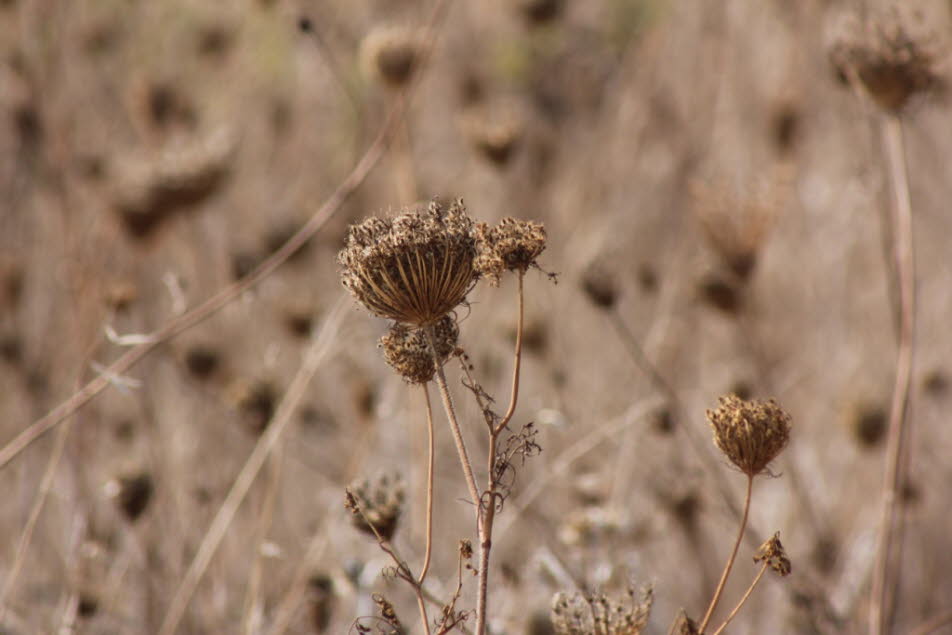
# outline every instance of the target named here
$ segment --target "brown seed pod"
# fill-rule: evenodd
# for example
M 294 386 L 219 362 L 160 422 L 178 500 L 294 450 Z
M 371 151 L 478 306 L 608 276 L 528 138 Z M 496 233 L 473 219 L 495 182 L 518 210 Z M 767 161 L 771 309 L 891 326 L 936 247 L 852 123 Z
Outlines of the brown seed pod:
M 436 368 L 426 334 L 420 329 L 413 330 L 403 324 L 395 324 L 381 339 L 378 345 L 383 351 L 385 361 L 409 383 L 422 384 L 431 380 L 436 372 Z M 454 319 L 447 315 L 433 326 L 436 351 L 441 363 L 447 359 L 456 349 L 459 331 Z
M 477 255 L 474 266 L 479 274 L 487 277 L 493 286 L 498 285 L 500 276 L 507 270 L 525 272 L 532 266 L 536 266 L 536 259 L 544 251 L 546 243 L 546 233 L 543 225 L 537 222 L 508 218 L 501 219 L 498 225 L 491 227 L 484 223 L 477 224 L 475 228 Z

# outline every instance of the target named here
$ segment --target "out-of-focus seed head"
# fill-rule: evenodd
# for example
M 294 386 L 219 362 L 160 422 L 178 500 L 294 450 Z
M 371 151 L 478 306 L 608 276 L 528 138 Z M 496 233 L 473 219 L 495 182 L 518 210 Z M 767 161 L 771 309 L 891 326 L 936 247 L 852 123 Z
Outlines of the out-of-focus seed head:
M 581 288 L 591 302 L 599 308 L 609 310 L 615 306 L 619 293 L 614 278 L 605 267 L 593 265 L 587 268 L 581 279 Z
M 409 383 L 422 384 L 431 380 L 436 372 L 436 368 L 425 331 L 418 329 L 412 329 L 400 323 L 394 325 L 380 340 L 378 345 L 383 351 L 385 361 Z M 456 349 L 459 332 L 457 324 L 452 317 L 446 316 L 433 326 L 437 356 L 442 364 Z
M 446 208 L 434 199 L 425 211 L 408 211 L 392 219 L 374 217 L 350 227 L 345 247 L 338 255 L 342 282 L 360 302 L 376 315 L 412 326 L 427 326 L 440 320 L 463 302 L 480 275 L 474 268 L 476 245 L 473 235 L 473 221 L 466 213 L 461 199 Z
M 413 31 L 399 26 L 388 26 L 374 28 L 363 40 L 360 51 L 361 62 L 367 73 L 378 78 L 388 85 L 395 87 L 403 86 L 410 80 L 420 61 L 422 53 L 422 45 L 419 35 Z
M 395 533 L 402 510 L 405 497 L 404 483 L 398 474 L 384 474 L 373 480 L 364 480 L 356 482 L 346 489 L 345 506 L 351 513 L 352 525 L 363 533 L 376 537 L 376 534 L 389 541 Z
M 519 271 L 524 273 L 532 266 L 537 266 L 536 259 L 544 251 L 546 244 L 546 233 L 543 225 L 537 222 L 504 217 L 494 228 L 484 223 L 476 224 L 475 231 L 477 250 L 475 267 L 479 274 L 486 276 L 494 287 L 498 285 L 500 276 L 506 271 Z
M 754 557 L 754 562 L 758 562 L 765 561 L 770 567 L 781 576 L 785 576 L 790 574 L 792 569 L 791 563 L 786 555 L 783 547 L 779 539 L 779 532 L 776 532 L 773 536 L 762 544 Z
M 647 626 L 653 604 L 653 587 L 649 584 L 637 589 L 633 585 L 629 585 L 624 594 L 617 597 L 610 597 L 602 593 L 585 593 L 577 592 L 570 594 L 561 591 L 553 597 L 551 612 L 551 622 L 557 635 L 640 635 Z
M 830 59 L 836 72 L 842 79 L 857 79 L 880 108 L 890 112 L 900 112 L 913 95 L 941 89 L 944 82 L 938 71 L 938 50 L 931 38 L 923 34 L 913 33 L 911 20 L 895 11 L 860 24 L 858 21 L 845 26 L 843 35 L 830 48 Z
M 719 407 L 713 411 L 708 410 L 707 415 L 713 431 L 715 445 L 729 458 L 732 463 L 751 478 L 765 471 L 770 462 L 783 450 L 789 440 L 790 424 L 790 417 L 774 400 L 762 401 L 758 400 L 744 401 L 733 394 L 719 398 Z

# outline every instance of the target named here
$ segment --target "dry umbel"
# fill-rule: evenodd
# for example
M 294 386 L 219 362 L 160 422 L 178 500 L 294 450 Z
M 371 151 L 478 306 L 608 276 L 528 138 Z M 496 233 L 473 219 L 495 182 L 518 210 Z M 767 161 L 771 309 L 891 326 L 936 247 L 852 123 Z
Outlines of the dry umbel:
M 773 536 L 762 544 L 753 558 L 754 562 L 763 562 L 782 577 L 790 574 L 792 570 L 791 562 L 787 556 L 779 539 L 779 532 L 776 532 Z
M 399 475 L 390 475 L 384 474 L 373 480 L 364 480 L 356 482 L 346 489 L 345 506 L 351 513 L 352 525 L 363 533 L 389 541 L 396 531 L 401 514 L 405 497 L 404 485 Z
M 410 79 L 419 63 L 422 52 L 421 39 L 413 30 L 397 26 L 382 26 L 374 29 L 365 37 L 361 44 L 360 53 L 361 63 L 367 73 L 382 80 L 386 84 L 396 87 L 406 84 Z
M 400 323 L 393 325 L 388 332 L 380 340 L 378 346 L 382 349 L 385 361 L 409 383 L 424 384 L 432 379 L 436 371 L 436 365 L 425 333 L 419 329 L 412 329 Z M 455 351 L 459 333 L 455 320 L 450 316 L 445 316 L 433 326 L 433 335 L 436 346 L 437 357 L 441 364 Z
M 837 73 L 843 78 L 859 80 L 872 99 L 884 110 L 894 112 L 901 111 L 913 95 L 941 88 L 943 82 L 937 68 L 938 50 L 931 38 L 913 33 L 908 23 L 894 10 L 889 14 L 869 21 L 862 25 L 855 23 L 848 26 L 844 35 L 835 42 L 830 51 L 830 59 Z
M 706 411 L 713 432 L 715 444 L 741 471 L 751 477 L 758 475 L 766 470 L 768 465 L 785 447 L 789 439 L 790 417 L 774 400 L 762 401 L 758 400 L 744 401 L 734 395 L 720 397 L 718 409 Z
M 428 326 L 438 321 L 463 302 L 478 278 L 473 262 L 476 252 L 472 218 L 468 216 L 461 200 L 457 200 L 448 208 L 433 200 L 425 211 L 408 211 L 392 219 L 374 217 L 350 227 L 345 247 L 338 255 L 342 281 L 352 294 L 374 314 L 413 326 Z
M 537 222 L 517 219 L 507 217 L 501 220 L 498 225 L 491 227 L 483 223 L 477 224 L 475 230 L 477 245 L 477 256 L 475 262 L 475 267 L 478 273 L 487 277 L 493 286 L 498 285 L 500 276 L 506 271 L 525 273 L 531 266 L 537 266 L 536 259 L 544 251 L 546 243 L 546 233 L 543 225 Z
M 653 588 L 650 584 L 643 586 L 640 591 L 630 584 L 623 597 L 610 597 L 603 594 L 576 593 L 572 594 L 558 593 L 553 600 L 551 622 L 557 635 L 640 635 L 647 625 L 653 602 Z

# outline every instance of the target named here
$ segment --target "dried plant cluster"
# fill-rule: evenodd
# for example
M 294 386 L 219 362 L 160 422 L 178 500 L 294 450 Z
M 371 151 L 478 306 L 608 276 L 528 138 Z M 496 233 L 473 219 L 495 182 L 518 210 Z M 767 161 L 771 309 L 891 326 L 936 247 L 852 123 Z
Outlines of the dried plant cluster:
M 602 593 L 594 594 L 575 593 L 571 594 L 559 593 L 554 597 L 552 609 L 552 625 L 557 635 L 641 635 L 648 624 L 654 599 L 653 587 L 647 584 L 639 590 L 630 585 L 623 597 L 609 597 Z
M 733 394 L 720 398 L 718 408 L 707 413 L 717 446 L 735 466 L 750 477 L 763 473 L 784 448 L 789 440 L 790 428 L 790 417 L 774 400 L 762 401 L 744 401 Z
M 361 532 L 374 537 L 378 536 L 389 541 L 396 531 L 403 509 L 405 494 L 404 484 L 399 476 L 384 474 L 372 480 L 363 480 L 356 482 L 347 488 L 347 507 L 351 513 L 352 524 Z
M 451 354 L 456 350 L 459 330 L 455 320 L 449 316 L 444 316 L 434 325 L 433 334 L 436 347 L 436 361 L 430 351 L 430 346 L 424 331 L 414 330 L 404 324 L 395 323 L 380 340 L 379 345 L 383 352 L 385 361 L 409 383 L 424 384 L 432 380 L 438 364 L 442 365 Z
M 908 18 L 894 11 L 868 20 L 864 24 L 854 23 L 845 35 L 832 46 L 830 53 L 831 60 L 837 72 L 845 78 L 856 77 L 879 106 L 888 112 L 897 112 L 903 109 L 913 96 L 942 88 L 944 83 L 938 67 L 940 54 L 936 39 L 912 33 Z

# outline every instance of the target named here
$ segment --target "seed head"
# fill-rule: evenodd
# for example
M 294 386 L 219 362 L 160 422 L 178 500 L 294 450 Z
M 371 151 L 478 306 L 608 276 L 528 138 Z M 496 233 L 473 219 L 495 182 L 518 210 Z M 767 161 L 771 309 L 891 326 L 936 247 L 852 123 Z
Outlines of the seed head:
M 789 439 L 790 417 L 774 400 L 762 401 L 757 400 L 745 401 L 734 395 L 719 398 L 719 407 L 713 411 L 707 410 L 707 416 L 713 430 L 715 444 L 739 469 L 751 478 L 765 471 L 769 463 L 783 450 Z
M 363 40 L 360 53 L 362 64 L 369 74 L 378 77 L 389 86 L 400 87 L 408 82 L 419 63 L 422 50 L 420 38 L 412 31 L 405 28 L 392 26 L 375 28 Z
M 351 518 L 353 526 L 363 533 L 373 536 L 379 535 L 389 541 L 396 531 L 402 510 L 405 495 L 403 482 L 399 475 L 382 475 L 373 481 L 365 480 L 354 483 L 346 489 L 345 506 L 352 514 Z
M 544 227 L 541 223 L 504 217 L 497 226 L 491 228 L 484 223 L 477 224 L 475 230 L 478 254 L 475 261 L 477 271 L 488 278 L 493 286 L 498 285 L 500 276 L 505 270 L 526 272 L 530 266 L 536 266 L 536 259 L 545 250 L 546 234 Z
M 480 276 L 473 267 L 476 251 L 472 220 L 466 213 L 462 200 L 457 200 L 447 209 L 434 199 L 425 211 L 408 211 L 392 219 L 374 217 L 350 227 L 346 244 L 338 256 L 343 285 L 374 314 L 416 327 L 431 325 L 440 320 L 462 302 Z
M 422 384 L 432 380 L 436 368 L 426 335 L 421 329 L 412 330 L 405 325 L 397 323 L 380 340 L 378 346 L 382 348 L 385 361 L 409 383 Z M 455 321 L 452 317 L 446 316 L 433 326 L 437 356 L 442 364 L 456 348 L 459 331 Z
M 779 539 L 779 532 L 776 532 L 773 537 L 764 542 L 759 548 L 754 558 L 754 562 L 766 561 L 767 564 L 782 577 L 790 574 L 792 569 L 790 561 L 786 555 L 782 545 Z
M 830 59 L 838 75 L 844 78 L 856 77 L 862 84 L 876 103 L 886 111 L 899 112 L 913 95 L 940 88 L 943 83 L 937 69 L 937 50 L 930 38 L 913 35 L 898 13 L 893 13 L 869 22 L 865 26 L 855 25 L 831 47 Z

